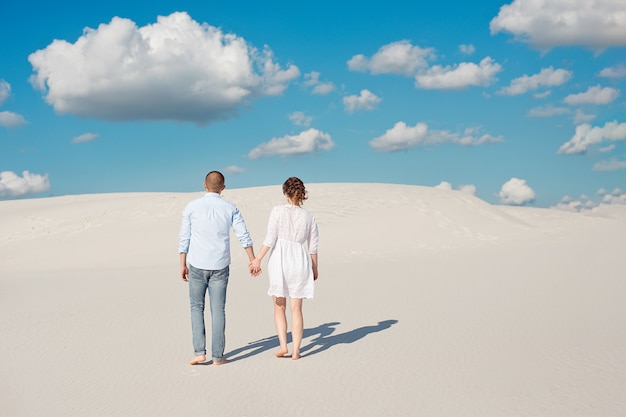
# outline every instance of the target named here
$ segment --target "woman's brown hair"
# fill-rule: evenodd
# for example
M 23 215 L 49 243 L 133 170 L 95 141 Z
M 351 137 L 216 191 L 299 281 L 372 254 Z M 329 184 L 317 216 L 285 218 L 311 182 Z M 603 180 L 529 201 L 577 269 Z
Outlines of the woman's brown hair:
M 299 206 L 308 198 L 304 184 L 299 178 L 295 177 L 289 177 L 284 183 L 282 188 L 284 193 L 292 202 L 294 204 Z

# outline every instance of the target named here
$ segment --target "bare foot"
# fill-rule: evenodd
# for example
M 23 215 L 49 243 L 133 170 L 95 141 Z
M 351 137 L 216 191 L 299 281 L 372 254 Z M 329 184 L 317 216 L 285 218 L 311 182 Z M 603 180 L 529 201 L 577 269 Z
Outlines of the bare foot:
M 292 360 L 297 360 L 301 358 L 299 357 L 301 357 L 299 353 L 294 352 L 292 355 Z
M 284 356 L 288 353 L 288 349 L 281 349 L 274 355 L 279 358 Z
M 206 362 L 206 356 L 204 355 L 198 355 L 200 356 L 196 356 L 192 359 L 187 362 L 191 365 L 196 365 L 200 363 Z
M 223 359 L 219 361 L 213 361 L 213 366 L 218 366 L 229 363 L 231 361 L 223 357 Z

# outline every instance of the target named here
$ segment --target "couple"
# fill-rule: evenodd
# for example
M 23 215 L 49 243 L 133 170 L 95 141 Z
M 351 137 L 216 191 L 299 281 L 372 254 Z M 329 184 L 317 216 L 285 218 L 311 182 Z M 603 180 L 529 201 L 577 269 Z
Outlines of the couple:
M 300 179 L 293 177 L 287 179 L 283 185 L 283 193 L 287 200 L 287 204 L 273 208 L 269 218 L 266 237 L 258 256 L 254 254 L 253 244 L 243 218 L 238 209 L 231 203 L 221 198 L 221 193 L 225 188 L 224 176 L 219 171 L 210 171 L 204 180 L 205 196 L 189 202 L 183 211 L 179 242 L 181 277 L 189 286 L 193 346 L 195 357 L 188 361 L 192 366 L 206 361 L 206 338 L 204 318 L 205 296 L 208 289 L 212 323 L 212 355 L 213 365 L 222 365 L 229 361 L 224 357 L 225 341 L 225 306 L 230 264 L 230 228 L 234 232 L 248 256 L 250 273 L 255 277 L 261 273 L 261 261 L 269 251 L 267 266 L 270 284 L 268 295 L 272 295 L 274 306 L 274 319 L 280 347 L 275 356 L 282 357 L 288 353 L 287 342 L 286 297 L 289 297 L 292 316 L 293 359 L 299 359 L 303 332 L 302 299 L 313 297 L 314 289 L 313 281 L 318 277 L 317 257 L 318 233 L 316 221 L 312 214 L 300 206 L 307 199 L 305 187 Z

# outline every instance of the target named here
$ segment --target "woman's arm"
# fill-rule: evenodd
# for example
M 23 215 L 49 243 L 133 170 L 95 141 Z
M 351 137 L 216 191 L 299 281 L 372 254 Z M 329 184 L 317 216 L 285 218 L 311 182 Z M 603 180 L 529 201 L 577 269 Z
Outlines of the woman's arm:
M 262 260 L 267 253 L 270 249 L 270 247 L 265 245 L 263 245 L 260 250 L 256 258 L 250 262 L 249 266 L 252 273 L 258 273 L 262 270 L 261 269 L 260 265 Z
M 317 253 L 309 255 L 311 256 L 312 265 L 314 280 L 317 280 L 318 278 L 318 257 Z

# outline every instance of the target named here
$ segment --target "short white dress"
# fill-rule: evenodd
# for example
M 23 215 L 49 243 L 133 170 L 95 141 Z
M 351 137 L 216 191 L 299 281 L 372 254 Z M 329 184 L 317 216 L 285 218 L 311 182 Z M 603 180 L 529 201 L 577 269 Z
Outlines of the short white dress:
M 268 222 L 266 237 L 263 244 L 271 248 L 268 259 L 267 270 L 269 281 L 268 295 L 280 297 L 303 298 L 308 299 L 314 296 L 314 280 L 310 254 L 316 254 L 318 249 L 318 228 L 314 215 L 301 207 L 288 204 L 274 207 L 271 212 Z

